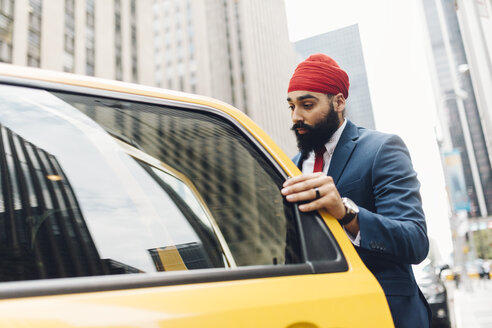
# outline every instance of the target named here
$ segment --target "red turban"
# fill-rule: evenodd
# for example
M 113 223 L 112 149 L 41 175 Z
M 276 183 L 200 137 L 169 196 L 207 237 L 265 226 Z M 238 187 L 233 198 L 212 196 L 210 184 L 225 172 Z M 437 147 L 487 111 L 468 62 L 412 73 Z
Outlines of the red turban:
M 323 54 L 314 54 L 298 65 L 289 83 L 288 92 L 302 90 L 330 94 L 335 94 L 342 93 L 345 98 L 348 98 L 349 80 L 347 73 L 339 67 L 339 65 L 331 58 Z

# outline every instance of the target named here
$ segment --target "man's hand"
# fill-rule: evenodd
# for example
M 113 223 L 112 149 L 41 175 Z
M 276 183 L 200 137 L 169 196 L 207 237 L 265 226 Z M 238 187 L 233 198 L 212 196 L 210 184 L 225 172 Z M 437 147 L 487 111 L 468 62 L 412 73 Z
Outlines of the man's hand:
M 305 174 L 288 179 L 283 185 L 281 192 L 289 202 L 307 202 L 299 206 L 299 211 L 306 212 L 323 209 L 339 220 L 345 215 L 345 209 L 340 196 L 332 178 L 320 172 L 317 173 Z M 318 188 L 320 198 L 317 199 L 317 194 L 315 188 Z
M 298 207 L 301 212 L 306 212 L 324 209 L 335 218 L 339 220 L 345 216 L 346 210 L 342 202 L 341 197 L 336 187 L 332 178 L 321 172 L 306 174 L 300 175 L 287 180 L 283 185 L 281 192 L 289 202 L 305 202 Z M 357 218 L 344 227 L 354 235 L 358 235 L 359 227 Z M 316 187 L 319 193 L 319 198 L 317 198 Z

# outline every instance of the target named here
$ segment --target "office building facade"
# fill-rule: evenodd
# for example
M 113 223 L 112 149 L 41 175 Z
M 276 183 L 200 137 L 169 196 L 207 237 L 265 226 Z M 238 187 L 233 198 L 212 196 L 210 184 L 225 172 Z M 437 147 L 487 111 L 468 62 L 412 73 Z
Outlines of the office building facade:
M 85 0 L 1 0 L 0 5 L 0 61 L 15 64 L 113 79 L 152 85 L 153 60 L 152 41 L 152 23 L 147 19 L 152 9 L 152 0 L 119 0 L 107 1 Z
M 242 1 L 228 0 L 155 0 L 153 9 L 154 35 L 155 40 L 154 55 L 156 64 L 154 77 L 156 85 L 160 87 L 194 93 L 213 97 L 234 105 L 249 116 L 264 129 L 287 154 L 293 155 L 296 151 L 294 134 L 290 130 L 291 122 L 286 100 L 288 81 L 295 67 L 295 59 L 293 45 L 288 39 L 287 25 L 284 4 L 282 0 L 263 1 L 259 0 Z
M 422 0 L 431 48 L 431 55 L 435 76 L 435 91 L 438 104 L 440 126 L 442 131 L 439 142 L 443 153 L 459 152 L 462 162 L 464 181 L 470 204 L 466 209 L 469 217 L 487 217 L 492 212 L 492 173 L 485 124 L 478 107 L 475 86 L 467 69 L 469 63 L 463 42 L 462 31 L 459 24 L 454 0 Z
M 468 62 L 468 69 L 473 85 L 478 108 L 482 119 L 482 125 L 489 154 L 489 159 L 492 163 L 492 60 L 492 1 L 480 0 L 467 1 L 461 0 L 457 0 L 455 6 L 459 24 L 463 39 L 463 43 Z
M 364 60 L 358 25 L 353 25 L 295 42 L 295 45 L 299 60 L 303 60 L 313 53 L 325 53 L 331 57 L 349 74 L 350 84 L 349 96 L 347 102 L 346 116 L 352 121 L 361 126 L 375 130 L 375 124 L 368 82 Z

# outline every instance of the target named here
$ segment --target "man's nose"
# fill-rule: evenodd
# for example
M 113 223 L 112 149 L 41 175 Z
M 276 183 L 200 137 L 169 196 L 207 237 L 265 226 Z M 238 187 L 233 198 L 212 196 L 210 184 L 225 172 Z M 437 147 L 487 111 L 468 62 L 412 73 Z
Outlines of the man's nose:
M 292 111 L 291 116 L 292 120 L 294 123 L 303 122 L 304 120 L 304 119 L 301 112 L 300 111 L 296 106 Z

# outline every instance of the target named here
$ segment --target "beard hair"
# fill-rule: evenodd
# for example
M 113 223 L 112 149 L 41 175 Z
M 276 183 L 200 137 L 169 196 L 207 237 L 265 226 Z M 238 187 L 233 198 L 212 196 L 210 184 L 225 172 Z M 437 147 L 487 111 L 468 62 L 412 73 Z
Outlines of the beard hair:
M 333 105 L 331 102 L 329 111 L 321 121 L 313 126 L 301 122 L 293 125 L 291 129 L 295 132 L 297 142 L 297 146 L 302 155 L 306 156 L 312 151 L 320 148 L 327 143 L 339 127 L 340 121 L 337 111 L 336 113 Z M 308 132 L 304 134 L 299 134 L 297 131 L 298 128 L 302 128 L 308 130 Z

